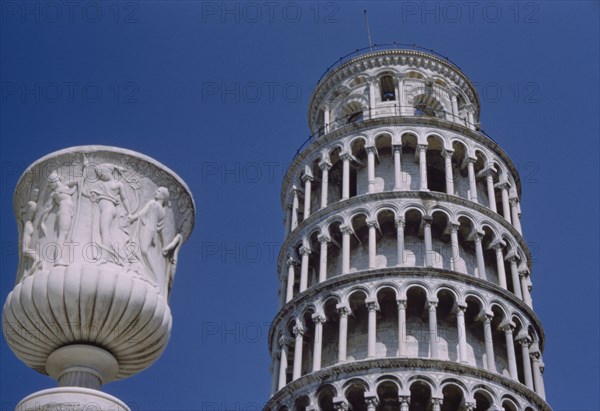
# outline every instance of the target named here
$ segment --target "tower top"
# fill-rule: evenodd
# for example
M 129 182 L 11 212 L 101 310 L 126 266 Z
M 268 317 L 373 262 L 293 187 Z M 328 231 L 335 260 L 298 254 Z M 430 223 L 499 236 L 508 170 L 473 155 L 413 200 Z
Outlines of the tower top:
M 458 123 L 468 121 L 466 113 L 468 111 L 473 115 L 472 128 L 478 127 L 480 104 L 476 88 L 458 66 L 445 57 L 430 50 L 413 45 L 394 43 L 369 47 L 357 50 L 342 57 L 327 69 L 319 80 L 310 100 L 308 113 L 309 127 L 312 134 L 319 134 L 320 130 L 325 128 L 322 113 L 328 108 L 331 113 L 328 131 L 359 118 L 358 111 L 368 111 L 364 118 L 400 115 L 427 115 Z M 372 112 L 380 102 L 389 109 L 376 113 Z M 452 98 L 456 99 L 456 111 L 452 106 Z M 464 111 L 463 116 L 457 111 Z

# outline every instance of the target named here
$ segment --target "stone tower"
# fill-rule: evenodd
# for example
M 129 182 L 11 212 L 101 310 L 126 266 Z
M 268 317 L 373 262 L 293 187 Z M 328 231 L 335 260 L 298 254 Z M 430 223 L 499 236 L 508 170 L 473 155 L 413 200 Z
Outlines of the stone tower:
M 353 55 L 340 61 L 321 78 L 310 100 L 308 119 L 312 137 L 294 159 L 283 181 L 281 199 L 285 212 L 285 240 L 279 256 L 280 308 L 270 328 L 269 341 L 272 363 L 272 395 L 265 409 L 270 411 L 297 410 L 403 410 L 551 410 L 545 400 L 542 353 L 545 341 L 542 326 L 532 307 L 531 255 L 520 228 L 520 179 L 514 164 L 497 143 L 479 130 L 480 105 L 475 87 L 457 66 L 442 57 L 423 51 L 393 48 Z

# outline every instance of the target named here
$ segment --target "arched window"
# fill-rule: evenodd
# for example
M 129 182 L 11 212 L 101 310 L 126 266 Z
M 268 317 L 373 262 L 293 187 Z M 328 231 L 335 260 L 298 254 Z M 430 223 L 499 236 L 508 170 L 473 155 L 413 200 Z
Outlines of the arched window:
M 381 97 L 382 101 L 392 101 L 396 100 L 395 90 L 393 77 L 389 75 L 385 75 L 380 78 L 380 83 Z

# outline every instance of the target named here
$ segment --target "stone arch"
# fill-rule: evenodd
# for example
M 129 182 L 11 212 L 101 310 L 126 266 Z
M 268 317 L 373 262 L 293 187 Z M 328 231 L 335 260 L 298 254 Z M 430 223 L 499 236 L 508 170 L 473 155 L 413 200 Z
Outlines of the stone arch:
M 398 294 L 395 284 L 380 284 L 375 291 L 374 295 L 379 307 L 376 317 L 376 355 L 378 358 L 385 357 L 393 357 L 397 356 L 398 346 L 398 308 L 397 304 Z
M 436 268 L 451 270 L 452 251 L 451 238 L 451 215 L 445 207 L 439 207 L 437 206 L 429 211 L 432 220 L 431 221 L 432 242 L 431 261 L 433 267 Z
M 376 255 L 375 268 L 389 267 L 395 265 L 399 265 L 397 247 L 398 242 L 397 238 L 396 217 L 396 211 L 392 205 L 383 204 L 373 211 L 374 220 L 377 221 Z
M 339 337 L 339 327 L 340 317 L 338 307 L 341 303 L 340 297 L 336 295 L 328 295 L 323 301 L 321 314 L 325 317 L 325 321 L 323 324 L 323 330 L 322 359 L 321 366 L 326 367 L 334 365 L 338 359 Z
M 409 388 L 411 401 L 409 410 L 421 411 L 422 410 L 428 410 L 430 406 L 433 395 L 435 385 L 423 376 L 419 376 L 410 382 Z
M 422 93 L 414 96 L 411 103 L 413 107 L 415 116 L 424 116 L 437 118 L 441 119 L 445 119 L 447 111 L 442 102 L 430 93 Z
M 472 390 L 474 399 L 476 404 L 475 409 L 487 410 L 495 404 L 497 399 L 494 391 L 485 385 L 480 384 L 475 386 L 474 386 Z
M 334 385 L 327 384 L 319 387 L 316 394 L 316 401 L 320 411 L 335 411 L 333 400 L 338 396 L 338 392 Z
M 400 409 L 399 396 L 398 396 L 400 389 L 397 379 L 388 377 L 384 377 L 383 379 L 379 379 L 376 385 L 375 389 L 379 403 L 376 411 L 392 410 L 396 410 Z
M 456 308 L 458 301 L 458 296 L 455 290 L 445 284 L 435 290 L 435 297 L 437 300 L 436 314 L 437 320 L 437 340 L 438 354 L 440 359 L 456 362 L 460 360 L 458 351 L 459 331 L 457 327 Z
M 520 409 L 518 405 L 518 401 L 513 397 L 509 395 L 504 395 L 501 400 L 501 404 L 505 411 L 517 411 Z
M 430 294 L 428 289 L 421 284 L 414 282 L 406 285 L 405 297 L 406 303 L 406 354 L 410 357 L 428 358 L 430 354 L 429 325 L 429 315 L 427 303 L 430 299 Z
M 427 142 L 427 179 L 428 189 L 431 191 L 446 193 L 446 180 L 448 177 L 446 168 L 444 155 L 445 149 L 445 140 L 443 136 L 437 133 L 428 133 L 426 138 Z
M 369 384 L 364 380 L 360 378 L 353 378 L 344 385 L 344 395 L 350 407 L 354 411 L 367 411 L 365 400 L 365 393 L 369 391 Z
M 300 394 L 294 401 L 293 411 L 306 411 L 307 409 L 310 405 L 310 399 L 308 395 L 306 394 Z
M 404 74 L 405 78 L 412 79 L 425 79 L 427 76 L 423 71 L 417 68 L 412 68 L 411 66 L 411 68 L 405 71 Z
M 456 379 L 450 378 L 452 379 L 447 379 L 441 382 L 440 385 L 441 392 L 443 399 L 441 406 L 441 411 L 454 411 L 459 410 L 463 408 L 465 404 L 466 394 L 467 390 L 463 383 Z

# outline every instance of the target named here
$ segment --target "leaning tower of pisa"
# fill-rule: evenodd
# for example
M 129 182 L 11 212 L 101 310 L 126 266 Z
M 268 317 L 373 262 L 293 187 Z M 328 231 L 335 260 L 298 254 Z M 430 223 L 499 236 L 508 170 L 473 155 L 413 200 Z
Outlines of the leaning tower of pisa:
M 319 81 L 310 101 L 308 117 L 312 137 L 291 163 L 282 186 L 281 199 L 285 212 L 285 240 L 278 260 L 280 308 L 272 324 L 268 338 L 272 360 L 272 395 L 265 408 L 270 411 L 315 410 L 327 411 L 448 410 L 551 410 L 545 399 L 543 375 L 544 331 L 532 305 L 531 254 L 521 232 L 520 179 L 514 164 L 501 147 L 479 129 L 480 104 L 475 87 L 456 65 L 438 55 L 413 49 L 386 48 L 340 59 Z

